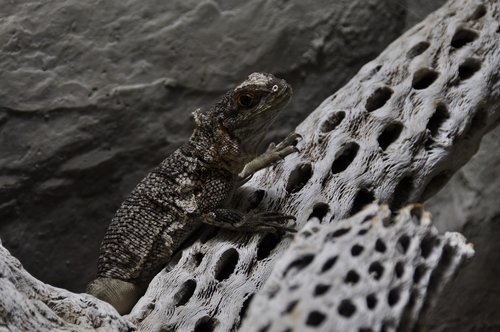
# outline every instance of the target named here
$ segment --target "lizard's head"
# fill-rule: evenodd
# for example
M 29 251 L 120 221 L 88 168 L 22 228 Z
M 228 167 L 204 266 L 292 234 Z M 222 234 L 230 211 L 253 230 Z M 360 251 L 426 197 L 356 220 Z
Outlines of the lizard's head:
M 199 111 L 194 113 L 198 128 L 204 127 L 215 132 L 215 142 L 214 149 L 219 151 L 218 158 L 220 162 L 233 164 L 232 168 L 236 170 L 255 157 L 258 148 L 269 128 L 281 109 L 287 104 L 292 94 L 292 89 L 286 81 L 265 73 L 253 73 L 243 82 L 223 96 L 209 112 L 204 114 Z
M 253 73 L 244 81 L 226 95 L 221 101 L 226 106 L 218 109 L 218 120 L 221 127 L 228 132 L 231 137 L 237 140 L 242 150 L 251 152 L 252 148 L 256 148 L 263 139 L 265 135 L 280 111 L 289 101 L 292 94 L 292 90 L 289 84 L 284 80 L 277 78 L 271 74 L 259 73 Z
M 292 94 L 292 89 L 285 80 L 279 79 L 270 74 L 260 73 L 253 73 L 243 82 L 233 90 L 229 92 L 228 106 L 223 115 L 223 124 L 228 130 L 232 130 L 236 135 L 239 129 L 245 131 L 253 127 L 255 132 L 262 131 L 262 125 L 267 128 L 276 117 L 278 113 L 288 102 Z

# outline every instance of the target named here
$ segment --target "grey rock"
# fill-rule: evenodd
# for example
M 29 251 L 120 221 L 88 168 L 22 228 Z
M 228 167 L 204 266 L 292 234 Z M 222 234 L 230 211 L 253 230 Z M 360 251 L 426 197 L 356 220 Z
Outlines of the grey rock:
M 217 96 L 251 72 L 268 71 L 286 79 L 294 86 L 295 96 L 271 137 L 275 140 L 285 135 L 325 98 L 342 85 L 366 62 L 374 57 L 404 29 L 405 11 L 400 0 L 315 1 L 307 4 L 302 1 L 95 1 L 51 1 L 4 1 L 0 18 L 0 83 L 0 221 L 0 233 L 6 247 L 23 262 L 26 269 L 45 282 L 80 292 L 94 274 L 98 249 L 104 231 L 117 207 L 138 181 L 188 136 L 192 128 L 190 112 L 198 107 L 208 107 Z
M 498 148 L 498 143 L 500 139 L 500 127 L 491 132 L 483 138 L 480 149 L 471 161 L 461 169 L 439 193 L 427 202 L 427 206 L 433 213 L 437 221 L 436 226 L 442 230 L 457 230 L 461 232 L 474 244 L 476 253 L 474 258 L 463 270 L 445 289 L 424 329 L 428 331 L 495 331 L 500 325 L 500 285 L 498 281 L 500 273 L 500 241 L 500 206 L 499 202 L 500 192 L 500 154 Z

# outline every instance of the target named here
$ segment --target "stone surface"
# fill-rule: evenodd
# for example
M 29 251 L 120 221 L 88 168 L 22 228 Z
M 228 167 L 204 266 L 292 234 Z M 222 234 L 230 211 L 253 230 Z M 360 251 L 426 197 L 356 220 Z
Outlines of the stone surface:
M 239 201 L 241 206 L 275 210 L 296 216 L 298 230 L 314 218 L 321 219 L 323 224 L 334 223 L 359 211 L 366 205 L 375 201 L 387 203 L 394 212 L 409 201 L 420 201 L 433 196 L 476 151 L 483 136 L 498 125 L 500 119 L 498 79 L 500 41 L 497 37 L 499 4 L 486 1 L 464 0 L 450 2 L 396 40 L 377 58 L 363 67 L 349 83 L 323 102 L 296 130 L 304 138 L 296 145 L 302 153 L 291 155 L 281 164 L 259 173 L 243 187 Z M 154 279 L 145 295 L 131 312 L 130 319 L 143 331 L 166 329 L 230 330 L 239 326 L 248 305 L 252 306 L 252 295 L 259 291 L 291 242 L 291 238 L 260 234 L 250 235 L 210 229 L 195 235 L 192 242 Z M 430 298 L 425 300 L 424 313 L 429 313 L 438 293 L 428 292 Z M 387 236 L 381 238 L 385 243 L 394 245 L 394 238 Z M 339 257 L 338 265 L 351 257 Z M 412 247 L 414 251 L 424 250 L 419 247 Z
M 436 226 L 442 230 L 456 230 L 462 232 L 474 245 L 476 253 L 473 259 L 453 281 L 445 289 L 436 306 L 424 330 L 445 332 L 458 331 L 495 331 L 500 330 L 500 283 L 498 282 L 500 274 L 500 241 L 500 206 L 499 202 L 500 192 L 500 152 L 497 145 L 500 140 L 500 127 L 498 127 L 483 138 L 480 149 L 473 159 L 462 168 L 438 194 L 426 202 L 427 207 L 431 210 L 436 221 Z
M 33 0 L 3 2 L 0 17 L 0 83 L 0 231 L 5 245 L 34 275 L 51 284 L 81 291 L 95 273 L 98 248 L 106 227 L 119 204 L 141 178 L 190 134 L 192 127 L 190 113 L 197 107 L 206 107 L 223 91 L 253 71 L 269 71 L 288 80 L 294 87 L 295 96 L 271 137 L 282 137 L 330 93 L 342 85 L 362 64 L 376 56 L 404 28 L 405 12 L 400 0 L 382 1 L 318 1 L 306 4 L 301 1 L 97 1 L 60 0 L 51 2 Z

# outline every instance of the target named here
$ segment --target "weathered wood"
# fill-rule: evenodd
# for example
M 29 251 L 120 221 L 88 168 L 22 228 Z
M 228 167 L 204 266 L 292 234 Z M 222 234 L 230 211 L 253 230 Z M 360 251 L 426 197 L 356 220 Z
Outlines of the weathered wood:
M 19 261 L 11 255 L 0 243 L 0 331 L 103 331 L 130 331 L 134 329 L 133 325 L 117 313 L 112 306 L 86 294 L 77 294 L 45 284 L 32 276 L 24 269 Z
M 500 117 L 499 103 L 498 70 L 500 64 L 498 31 L 499 5 L 497 1 L 451 1 L 394 42 L 377 58 L 368 64 L 343 88 L 322 103 L 296 130 L 304 139 L 297 144 L 302 153 L 289 156 L 282 164 L 258 174 L 243 189 L 239 204 L 270 210 L 277 210 L 297 216 L 297 227 L 301 229 L 313 216 L 320 216 L 323 223 L 335 222 L 356 213 L 365 205 L 376 201 L 388 204 L 393 211 L 412 201 L 423 201 L 433 195 L 475 152 L 483 135 L 498 124 Z M 271 235 L 245 235 L 219 230 L 209 230 L 202 233 L 202 238 L 189 245 L 170 266 L 153 280 L 146 294 L 131 313 L 130 318 L 143 331 L 153 331 L 160 328 L 213 330 L 224 331 L 237 329 L 252 295 L 258 292 L 291 242 L 291 237 L 276 238 Z M 391 238 L 382 238 L 389 245 Z
M 280 259 L 263 288 L 256 295 L 240 331 L 395 331 L 412 331 L 422 320 L 441 290 L 465 260 L 474 254 L 472 246 L 465 243 L 463 236 L 457 233 L 438 234 L 436 229 L 431 225 L 430 214 L 424 211 L 421 205 L 411 205 L 401 210 L 397 216 L 392 215 L 388 207 L 373 204 L 351 218 L 330 224 L 321 224 L 317 217 L 310 220 Z

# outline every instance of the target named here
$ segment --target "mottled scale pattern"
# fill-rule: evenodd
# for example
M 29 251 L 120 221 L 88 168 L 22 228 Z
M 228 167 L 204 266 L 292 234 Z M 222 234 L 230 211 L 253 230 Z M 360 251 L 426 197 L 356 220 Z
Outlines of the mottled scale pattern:
M 166 264 L 173 253 L 182 243 L 200 224 L 201 215 L 221 205 L 230 193 L 232 189 L 233 176 L 227 171 L 210 167 L 198 158 L 187 155 L 181 148 L 167 158 L 143 180 L 139 183 L 122 205 L 111 222 L 104 238 L 98 263 L 98 277 L 114 278 L 138 284 L 147 283 Z

